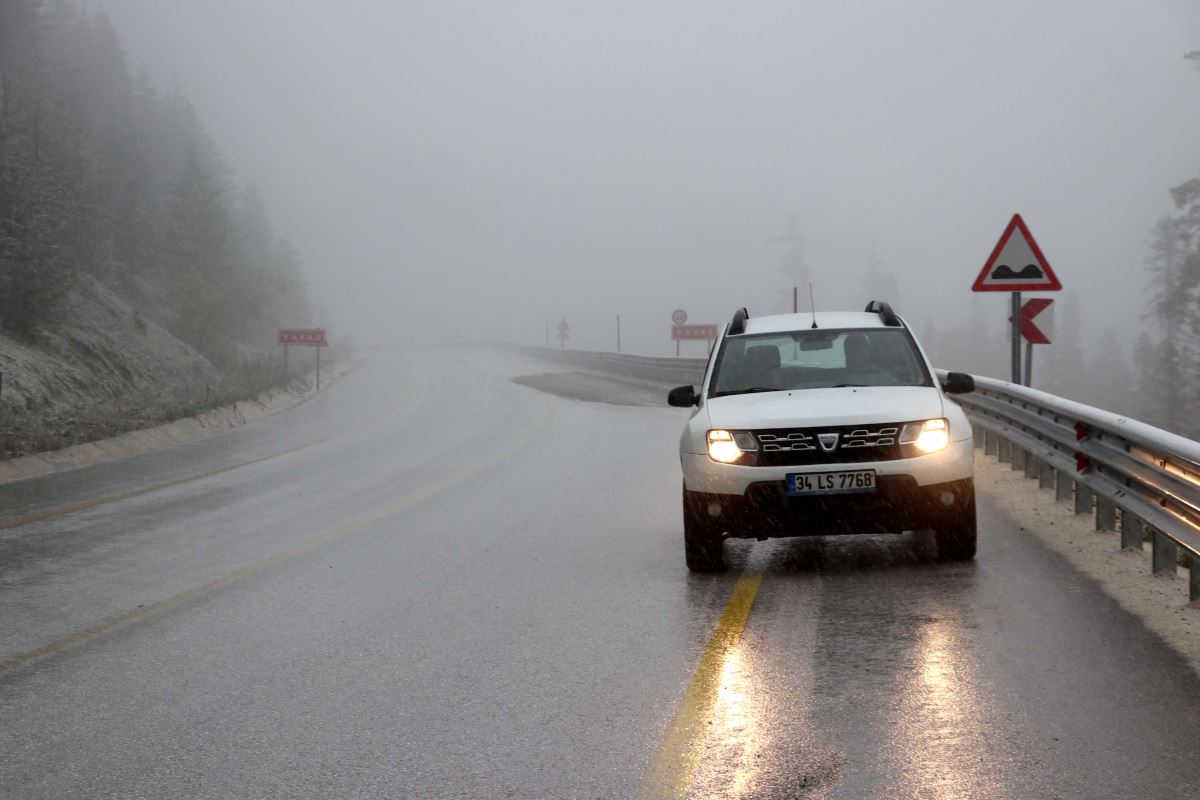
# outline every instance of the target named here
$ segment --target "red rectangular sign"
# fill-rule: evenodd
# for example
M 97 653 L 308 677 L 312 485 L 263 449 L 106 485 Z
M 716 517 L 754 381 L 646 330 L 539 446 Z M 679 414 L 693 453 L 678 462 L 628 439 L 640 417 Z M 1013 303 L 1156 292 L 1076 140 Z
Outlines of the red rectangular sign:
M 673 325 L 671 335 L 672 340 L 680 341 L 685 340 L 694 340 L 711 341 L 717 339 L 717 325 L 713 324 L 685 324 L 683 325 Z
M 310 329 L 282 329 L 278 331 L 279 344 L 286 345 L 327 346 L 326 331 L 322 328 L 314 328 Z

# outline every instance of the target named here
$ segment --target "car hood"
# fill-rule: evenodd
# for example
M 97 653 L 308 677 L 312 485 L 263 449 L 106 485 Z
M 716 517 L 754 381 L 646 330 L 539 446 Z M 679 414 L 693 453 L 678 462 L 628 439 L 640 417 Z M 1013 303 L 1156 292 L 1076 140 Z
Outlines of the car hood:
M 915 386 L 884 386 L 826 389 L 809 389 L 725 396 L 706 400 L 710 427 L 728 429 L 797 428 L 912 421 L 944 416 L 942 396 L 936 388 Z

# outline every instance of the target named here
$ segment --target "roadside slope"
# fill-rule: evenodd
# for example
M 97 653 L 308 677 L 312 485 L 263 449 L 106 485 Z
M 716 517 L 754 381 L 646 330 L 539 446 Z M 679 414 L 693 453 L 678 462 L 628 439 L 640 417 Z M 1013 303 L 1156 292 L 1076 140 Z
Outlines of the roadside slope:
M 87 278 L 63 300 L 60 323 L 44 328 L 28 341 L 0 335 L 0 459 L 59 449 L 165 423 L 256 395 L 275 382 L 269 359 L 247 357 L 247 368 L 232 375 L 224 373 L 199 352 L 135 310 L 128 302 L 98 282 Z

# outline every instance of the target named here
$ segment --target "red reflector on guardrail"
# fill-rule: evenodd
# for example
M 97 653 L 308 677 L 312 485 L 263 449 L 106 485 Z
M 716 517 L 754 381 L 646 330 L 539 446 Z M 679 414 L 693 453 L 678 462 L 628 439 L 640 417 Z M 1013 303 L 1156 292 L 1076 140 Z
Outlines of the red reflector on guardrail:
M 1087 470 L 1090 466 L 1090 462 L 1087 456 L 1080 453 L 1076 453 L 1075 456 L 1077 472 L 1081 473 Z
M 1085 424 L 1081 422 L 1077 422 L 1075 425 L 1075 432 L 1078 442 L 1084 439 L 1089 435 L 1090 431 L 1089 427 Z

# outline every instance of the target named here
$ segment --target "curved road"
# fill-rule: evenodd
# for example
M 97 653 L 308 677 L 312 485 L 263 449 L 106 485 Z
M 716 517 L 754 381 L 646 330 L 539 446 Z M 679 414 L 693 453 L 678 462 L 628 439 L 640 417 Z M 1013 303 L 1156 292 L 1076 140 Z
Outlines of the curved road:
M 683 413 L 669 408 L 582 402 L 512 382 L 556 367 L 507 352 L 463 349 L 381 350 L 327 393 L 291 411 L 201 442 L 0 488 L 0 798 L 608 798 L 612 797 L 1015 798 L 1200 797 L 1200 682 L 1183 661 L 1062 559 L 1019 531 L 998 497 L 980 496 L 981 546 L 976 564 L 934 564 L 914 536 L 730 544 L 734 569 L 721 576 L 691 576 L 683 568 L 676 447 Z M 567 376 L 585 397 L 598 382 Z

